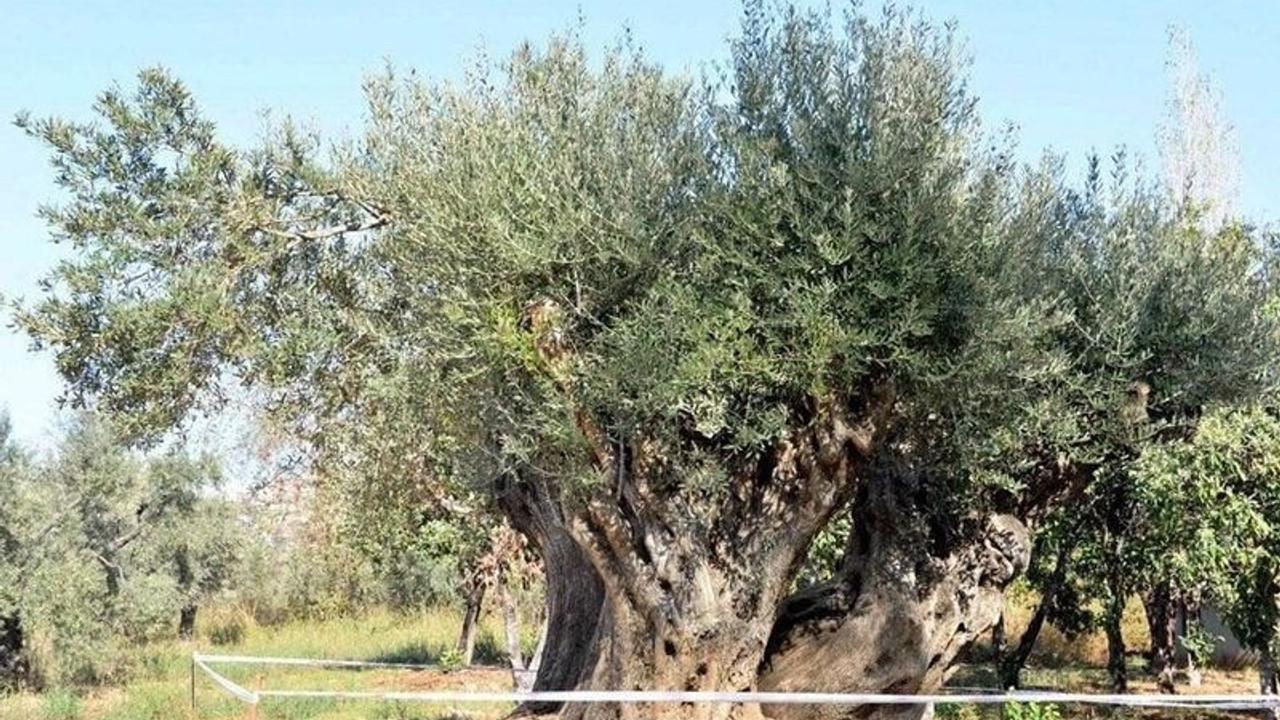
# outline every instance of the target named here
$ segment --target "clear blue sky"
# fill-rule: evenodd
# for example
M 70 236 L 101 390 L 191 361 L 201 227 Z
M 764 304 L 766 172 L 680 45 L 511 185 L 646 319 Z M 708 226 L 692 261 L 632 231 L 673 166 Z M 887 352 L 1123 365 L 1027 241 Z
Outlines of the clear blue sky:
M 311 120 L 325 131 L 338 132 L 360 124 L 362 76 L 387 60 L 435 77 L 456 77 L 469 53 L 480 44 L 500 56 L 524 38 L 538 39 L 584 15 L 586 40 L 603 46 L 626 24 L 656 59 L 673 69 L 691 68 L 722 57 L 726 38 L 735 31 L 740 9 L 736 2 L 593 2 L 589 0 L 503 0 L 370 2 L 241 0 L 210 2 L 7 0 L 0 24 L 0 117 L 9 118 L 18 110 L 85 118 L 95 93 L 115 82 L 127 84 L 140 66 L 167 65 L 185 80 L 230 141 L 251 142 L 259 127 L 258 111 L 266 107 Z M 1069 2 L 939 0 L 918 5 L 937 20 L 955 18 L 973 53 L 972 82 L 987 122 L 1016 121 L 1028 157 L 1047 147 L 1075 156 L 1124 144 L 1155 162 L 1153 136 L 1165 103 L 1165 32 L 1171 22 L 1189 28 L 1201 62 L 1225 94 L 1227 113 L 1236 125 L 1243 154 L 1242 209 L 1253 218 L 1269 221 L 1280 216 L 1280 93 L 1276 92 L 1276 74 L 1280 69 L 1280 7 L 1268 2 L 1181 0 L 1076 0 Z M 36 281 L 59 257 L 33 213 L 39 203 L 55 198 L 43 150 L 7 124 L 0 130 L 0 292 L 34 297 Z M 59 385 L 48 358 L 28 353 L 25 339 L 0 326 L 0 407 L 8 407 L 20 439 L 44 445 L 50 437 Z

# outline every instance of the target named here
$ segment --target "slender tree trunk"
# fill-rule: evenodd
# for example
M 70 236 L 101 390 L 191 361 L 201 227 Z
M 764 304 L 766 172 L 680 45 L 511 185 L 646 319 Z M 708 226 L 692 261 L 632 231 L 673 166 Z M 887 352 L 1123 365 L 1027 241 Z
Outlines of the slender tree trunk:
M 1143 595 L 1143 603 L 1151 640 L 1150 654 L 1148 668 L 1156 677 L 1158 689 L 1164 693 L 1176 693 L 1174 679 L 1176 668 L 1178 605 L 1175 601 L 1170 582 L 1166 580 L 1158 583 Z
M 1259 666 L 1259 691 L 1262 696 L 1275 696 L 1280 693 L 1277 684 L 1277 671 L 1275 658 L 1270 647 L 1266 647 L 1260 651 Z M 1264 717 L 1274 720 L 1280 717 L 1280 712 L 1276 707 L 1264 711 Z
M 119 596 L 122 577 L 122 573 L 120 568 L 113 558 L 103 561 L 105 573 L 105 577 L 108 597 L 115 599 Z
M 541 621 L 539 634 L 534 651 L 527 669 L 536 673 L 541 666 L 542 659 L 544 654 L 548 635 L 548 623 L 545 617 Z
M 1108 654 L 1107 668 L 1112 691 L 1116 693 L 1127 693 L 1126 649 L 1122 631 L 1122 621 L 1126 597 L 1112 589 L 1104 614 L 1104 629 L 1107 640 Z
M 1048 600 L 1042 599 L 1026 628 L 1021 635 L 1017 646 L 1006 655 L 1000 657 L 997 671 L 1001 688 L 1008 689 L 1021 688 L 1021 674 L 1037 642 L 1047 617 Z
M 181 608 L 179 620 L 178 635 L 181 640 L 189 640 L 194 639 L 198 605 L 194 603 L 189 603 Z
M 1060 549 L 1050 576 L 1042 591 L 1041 599 L 1027 627 L 1020 636 L 1017 646 L 1007 654 L 998 655 L 997 672 L 1001 687 L 1007 689 L 1021 687 L 1021 674 L 1038 640 L 1040 634 L 1047 619 L 1048 609 L 1053 603 L 1056 596 L 1062 589 L 1068 574 L 1074 544 L 1067 544 Z
M 1008 638 L 1004 612 L 1002 611 L 991 631 L 991 649 L 992 657 L 998 659 L 1003 657 L 1007 649 Z
M 485 588 L 485 584 L 478 579 L 472 581 L 467 592 L 463 621 L 458 641 L 456 646 L 462 657 L 462 664 L 467 667 L 473 663 L 475 645 Z
M 1106 487 L 1101 499 L 1104 504 L 1101 509 L 1104 529 L 1103 541 L 1105 581 L 1107 598 L 1104 610 L 1103 625 L 1107 640 L 1108 658 L 1107 668 L 1112 691 L 1116 693 L 1127 692 L 1126 648 L 1122 632 L 1123 616 L 1130 586 L 1127 569 L 1124 564 L 1127 521 L 1133 512 L 1127 489 L 1122 482 L 1112 479 Z
M 516 688 L 519 692 L 532 690 L 539 674 L 542 660 L 546 646 L 548 622 L 545 616 L 542 621 L 538 638 L 534 651 L 525 670 L 516 674 Z
M 1188 650 L 1186 660 L 1186 672 L 1189 686 L 1196 687 L 1203 685 L 1203 669 L 1197 664 L 1197 660 L 1194 652 Z
M 1177 633 L 1182 637 L 1187 637 L 1191 631 L 1191 623 L 1200 621 L 1200 612 L 1198 602 L 1195 598 L 1187 594 L 1181 594 L 1176 603 L 1176 610 L 1178 617 Z M 1196 651 L 1184 641 L 1179 644 L 1185 656 L 1185 669 L 1188 685 L 1195 687 L 1202 685 L 1203 681 L 1203 672 L 1199 664 L 1202 659 L 1198 657 Z
M 504 621 L 504 632 L 507 651 L 514 678 L 519 672 L 525 670 L 525 664 L 521 648 L 518 612 L 513 598 L 500 571 L 495 580 L 499 602 Z
M 178 636 L 180 640 L 189 640 L 194 637 L 196 617 L 198 606 L 195 600 L 198 595 L 194 587 L 195 581 L 190 555 L 185 547 L 178 547 L 173 556 L 173 560 L 178 587 L 189 601 L 180 609 Z

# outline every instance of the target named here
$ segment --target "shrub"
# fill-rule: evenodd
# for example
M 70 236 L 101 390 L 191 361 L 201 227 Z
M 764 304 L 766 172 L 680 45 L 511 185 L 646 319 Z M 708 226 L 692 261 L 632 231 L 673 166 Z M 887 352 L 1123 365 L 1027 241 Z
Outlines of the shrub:
M 1011 702 L 1004 705 L 1004 711 L 1003 716 L 1004 720 L 1061 720 L 1061 715 L 1057 705 L 1050 703 L 1021 703 Z
M 216 646 L 236 645 L 242 643 L 249 625 L 254 620 L 245 610 L 238 606 L 224 605 L 206 610 L 203 625 L 203 635 L 212 644 Z

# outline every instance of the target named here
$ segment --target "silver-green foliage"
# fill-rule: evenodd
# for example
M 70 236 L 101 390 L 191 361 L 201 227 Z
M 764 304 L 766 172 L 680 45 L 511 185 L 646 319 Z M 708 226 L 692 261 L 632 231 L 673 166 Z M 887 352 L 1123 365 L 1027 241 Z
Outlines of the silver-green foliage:
M 697 78 L 671 75 L 625 41 L 594 63 L 573 33 L 477 66 L 455 86 L 384 72 L 367 81 L 368 121 L 362 135 L 322 153 L 320 140 L 283 123 L 256 149 L 224 146 L 183 85 L 162 70 L 144 71 L 133 95 L 115 89 L 100 97 L 97 124 L 21 118 L 19 124 L 48 145 L 66 202 L 43 210 L 54 237 L 74 248 L 39 304 L 18 310 L 17 323 L 54 352 L 74 402 L 98 402 L 145 439 L 178 422 L 225 371 L 268 391 L 271 410 L 317 450 L 318 466 L 374 522 L 372 537 L 409 539 L 424 526 L 403 514 L 482 506 L 496 479 L 517 470 L 569 498 L 586 491 L 608 501 L 598 452 L 644 454 L 662 509 L 707 529 L 730 504 L 732 481 L 770 483 L 755 463 L 827 407 L 859 405 L 877 382 L 894 386 L 890 446 L 922 485 L 912 503 L 950 521 L 996 508 L 1039 514 L 1085 489 L 1100 497 L 1145 445 L 1187 430 L 1208 405 L 1270 393 L 1277 333 L 1263 307 L 1272 290 L 1261 245 L 1242 225 L 1208 233 L 1189 222 L 1118 160 L 1109 179 L 1095 162 L 1083 186 L 1073 187 L 1053 161 L 1028 170 L 1013 163 L 1010 142 L 983 134 L 953 34 L 896 11 L 874 21 L 853 12 L 842 19 L 751 3 L 726 67 Z M 1145 386 L 1140 406 L 1126 409 L 1126 391 Z
M 179 609 L 216 591 L 234 559 L 229 549 L 236 537 L 236 527 L 202 493 L 217 486 L 218 470 L 208 459 L 195 459 L 172 451 L 144 459 L 127 450 L 104 423 L 87 414 L 74 418 L 53 454 L 43 460 L 23 460 L 13 453 L 0 469 L 8 490 L 0 530 L 8 545 L 0 561 L 0 572 L 6 580 L 0 592 L 0 613 L 18 618 L 26 632 L 30 665 L 39 679 L 51 682 L 82 682 L 102 679 L 123 672 L 114 651 L 118 643 L 176 633 Z M 185 576 L 178 566 L 180 556 L 189 559 Z

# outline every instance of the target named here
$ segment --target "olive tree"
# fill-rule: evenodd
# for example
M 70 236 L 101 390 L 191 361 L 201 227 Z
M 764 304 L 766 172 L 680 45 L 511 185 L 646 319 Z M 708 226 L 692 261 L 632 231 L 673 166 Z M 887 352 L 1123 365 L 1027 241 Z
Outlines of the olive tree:
M 6 550 L 0 564 L 5 582 L 0 599 L 0 613 L 4 618 L 5 668 L 19 680 L 30 682 L 89 682 L 114 676 L 123 670 L 112 654 L 117 642 L 129 637 L 173 636 L 180 627 L 183 607 L 212 587 L 208 576 L 224 571 L 233 560 L 230 553 L 209 552 L 221 541 L 197 530 L 208 519 L 200 492 L 212 486 L 217 471 L 208 460 L 195 460 L 173 451 L 143 460 L 118 441 L 107 425 L 86 414 L 72 420 L 56 449 L 48 458 L 31 461 L 11 447 L 5 449 L 3 472 L 5 503 L 2 529 Z M 25 638 L 36 633 L 47 652 L 34 658 Z
M 161 70 L 144 71 L 134 95 L 113 89 L 99 99 L 100 125 L 22 118 L 20 124 L 49 145 L 66 202 L 43 210 L 55 236 L 76 249 L 39 304 L 19 310 L 18 323 L 54 354 L 74 401 L 117 413 L 141 442 L 180 422 L 227 373 L 269 392 L 271 409 L 311 446 L 324 472 L 345 487 L 389 486 L 388 503 L 489 502 L 538 549 L 545 566 L 549 636 L 536 687 L 916 691 L 937 687 L 960 648 L 996 621 L 1003 587 L 1028 561 L 1027 521 L 1082 496 L 1143 423 L 1126 410 L 1126 389 L 1145 382 L 1141 412 L 1176 418 L 1210 398 L 1236 396 L 1256 379 L 1266 327 L 1254 314 L 1260 283 L 1239 263 L 1208 256 L 1185 297 L 1171 289 L 1191 253 L 1143 255 L 1181 227 L 1156 199 L 1119 181 L 1105 199 L 1096 178 L 1072 192 L 1054 168 L 1017 169 L 1008 143 L 982 133 L 952 33 L 893 10 L 877 21 L 749 5 L 726 68 L 700 79 L 671 76 L 624 42 L 594 64 L 573 34 L 521 49 L 497 67 L 481 62 L 459 86 L 374 75 L 365 134 L 322 155 L 319 140 L 285 123 L 258 149 L 224 146 L 181 84 Z M 851 527 L 835 576 L 791 594 L 813 539 L 839 515 Z M 760 707 L 528 707 L 569 717 L 757 715 Z M 869 711 L 763 707 L 774 718 Z M 880 708 L 874 713 L 916 715 L 921 708 Z

